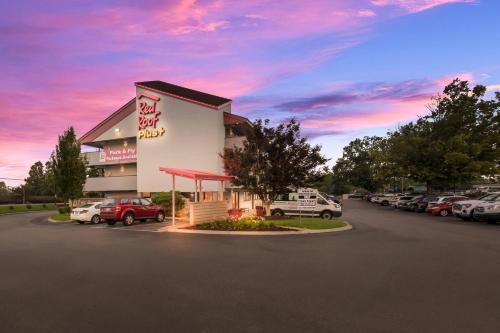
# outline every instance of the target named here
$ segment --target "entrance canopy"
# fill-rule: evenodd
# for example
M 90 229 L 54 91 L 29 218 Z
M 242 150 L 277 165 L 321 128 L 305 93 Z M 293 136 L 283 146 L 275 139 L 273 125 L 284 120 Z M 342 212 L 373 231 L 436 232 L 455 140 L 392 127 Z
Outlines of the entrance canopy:
M 172 198 L 175 198 L 175 181 L 176 176 L 190 179 L 194 180 L 195 190 L 195 203 L 199 203 L 199 198 L 202 193 L 202 181 L 206 180 L 211 181 L 216 181 L 220 182 L 220 187 L 219 191 L 218 200 L 223 201 L 224 181 L 230 181 L 234 179 L 234 177 L 222 174 L 211 173 L 207 172 L 188 169 L 184 169 L 164 167 L 159 167 L 160 171 L 172 176 Z M 175 199 L 172 199 L 172 223 L 175 224 Z M 190 222 L 194 224 L 194 217 L 190 207 Z
M 202 171 L 187 169 L 174 168 L 166 167 L 160 167 L 160 171 L 167 173 L 172 175 L 195 180 L 202 180 L 225 181 L 231 181 L 235 177 L 222 174 L 211 173 Z

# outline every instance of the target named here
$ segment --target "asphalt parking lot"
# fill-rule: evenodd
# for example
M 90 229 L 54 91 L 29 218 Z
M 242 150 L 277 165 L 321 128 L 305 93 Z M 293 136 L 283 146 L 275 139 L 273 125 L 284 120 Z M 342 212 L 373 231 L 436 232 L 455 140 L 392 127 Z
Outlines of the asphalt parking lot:
M 0 216 L 0 332 L 382 332 L 500 332 L 500 226 L 398 211 L 363 201 L 350 200 L 345 203 L 344 217 L 355 227 L 352 231 L 330 234 L 255 237 L 144 232 L 121 232 L 116 228 L 71 224 L 48 224 L 47 213 Z

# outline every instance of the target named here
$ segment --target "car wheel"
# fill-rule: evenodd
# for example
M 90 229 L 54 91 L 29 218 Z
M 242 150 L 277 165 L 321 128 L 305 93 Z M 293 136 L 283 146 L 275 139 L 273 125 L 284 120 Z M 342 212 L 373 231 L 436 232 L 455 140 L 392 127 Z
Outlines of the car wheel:
M 134 222 L 135 219 L 133 214 L 131 213 L 126 213 L 123 220 L 123 225 L 127 226 L 131 226 Z
M 100 216 L 96 214 L 97 215 L 94 215 L 91 219 L 91 223 L 94 224 L 99 224 L 101 221 Z
M 84 224 L 86 222 L 78 220 L 77 222 L 80 224 Z
M 156 216 L 156 221 L 159 222 L 163 222 L 165 218 L 165 216 L 163 212 L 158 212 Z
M 470 220 L 473 221 L 477 221 L 476 217 L 475 219 L 474 216 L 474 210 L 475 209 L 471 210 L 470 216 Z
M 330 220 L 332 217 L 333 216 L 331 212 L 327 211 L 325 211 L 321 213 L 321 218 L 323 219 Z
M 106 223 L 111 226 L 114 226 L 116 223 L 116 221 L 111 220 L 107 220 Z
M 273 210 L 271 214 L 273 216 L 281 217 L 285 215 L 283 211 L 279 209 L 275 209 L 277 210 Z
M 439 212 L 440 216 L 445 217 L 449 215 L 448 211 L 444 209 L 445 210 L 442 210 Z

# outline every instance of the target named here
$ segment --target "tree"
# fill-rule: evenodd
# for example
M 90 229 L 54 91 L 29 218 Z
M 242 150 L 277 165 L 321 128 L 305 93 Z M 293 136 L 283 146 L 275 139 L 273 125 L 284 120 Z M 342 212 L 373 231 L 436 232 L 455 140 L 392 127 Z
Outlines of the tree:
M 26 186 L 26 191 L 31 195 L 44 195 L 45 185 L 44 167 L 41 161 L 38 161 L 31 166 L 29 171 L 28 176 L 25 180 Z
M 167 216 L 171 215 L 172 211 L 172 192 L 160 192 L 153 194 L 152 198 L 151 198 L 153 203 L 162 207 L 163 207 Z M 180 192 L 175 192 L 175 207 L 176 215 L 178 215 L 178 212 L 184 208 L 185 202 L 184 198 Z
M 382 182 L 376 177 L 376 173 L 380 166 L 379 156 L 377 155 L 377 151 L 380 151 L 383 138 L 377 136 L 367 137 L 360 139 L 356 139 L 350 142 L 343 150 L 343 154 L 332 169 L 334 176 L 336 182 L 349 184 L 355 187 L 370 191 L 374 191 L 378 189 L 382 186 Z
M 80 198 L 83 194 L 83 188 L 86 178 L 86 160 L 81 154 L 81 149 L 79 141 L 76 138 L 73 127 L 69 127 L 63 134 L 59 136 L 59 142 L 52 157 L 51 162 L 57 196 L 64 200 L 64 201 L 69 200 L 71 205 L 73 200 Z
M 498 147 L 500 140 L 499 116 L 500 104 L 500 93 L 497 92 L 493 100 L 485 100 L 486 87 L 478 85 L 470 89 L 467 81 L 456 79 L 444 88 L 443 95 L 438 95 L 430 106 L 428 114 L 389 133 L 386 138 L 370 137 L 354 140 L 345 147 L 343 156 L 333 168 L 334 177 L 340 181 L 372 191 L 391 182 L 395 185 L 397 180 L 407 178 L 414 181 L 426 183 L 429 192 L 435 189 L 445 190 L 459 186 L 464 187 L 473 180 L 483 177 L 491 178 L 499 172 L 500 151 Z
M 285 124 L 281 124 L 276 127 L 269 127 L 269 120 L 258 120 L 254 121 L 252 129 L 241 147 L 226 148 L 222 156 L 226 172 L 235 177 L 233 183 L 258 196 L 262 201 L 268 215 L 270 202 L 275 201 L 279 195 L 289 193 L 291 188 L 297 189 L 303 187 L 311 186 L 323 175 L 324 170 L 318 169 L 329 160 L 320 153 L 321 145 L 311 146 L 304 137 L 300 136 L 300 125 L 294 118 Z

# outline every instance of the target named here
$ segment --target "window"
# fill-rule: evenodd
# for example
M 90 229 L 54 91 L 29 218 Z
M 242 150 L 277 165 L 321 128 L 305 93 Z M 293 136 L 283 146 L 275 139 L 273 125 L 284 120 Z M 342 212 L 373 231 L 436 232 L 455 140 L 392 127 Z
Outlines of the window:
M 131 200 L 131 204 L 134 205 L 140 205 L 140 200 L 137 198 L 135 198 Z
M 100 209 L 101 205 L 102 204 L 98 204 L 94 207 L 97 209 Z
M 243 192 L 243 201 L 251 201 L 252 195 L 248 192 Z
M 120 200 L 120 204 L 125 204 L 129 203 L 129 199 L 127 198 L 123 198 Z
M 321 198 L 318 198 L 318 199 L 317 203 L 321 205 L 328 205 L 328 203 L 325 199 Z
M 102 205 L 105 206 L 112 206 L 116 204 L 116 200 L 113 198 L 109 198 L 104 200 Z
M 145 206 L 149 206 L 154 205 L 147 199 L 140 199 L 141 204 Z

